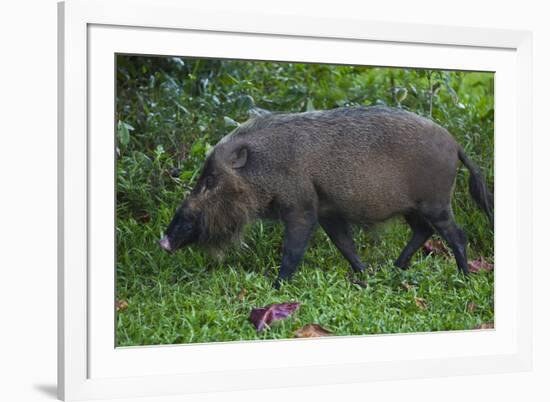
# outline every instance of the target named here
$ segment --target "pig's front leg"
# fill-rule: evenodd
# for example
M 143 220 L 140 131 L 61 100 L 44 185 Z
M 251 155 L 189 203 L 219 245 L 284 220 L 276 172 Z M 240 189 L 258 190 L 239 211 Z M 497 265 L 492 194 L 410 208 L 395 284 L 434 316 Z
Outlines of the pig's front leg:
M 297 268 L 303 257 L 309 240 L 317 222 L 316 214 L 312 211 L 299 214 L 291 214 L 284 219 L 285 229 L 282 261 L 277 278 L 273 286 L 277 289 L 279 289 L 282 281 L 290 278 Z

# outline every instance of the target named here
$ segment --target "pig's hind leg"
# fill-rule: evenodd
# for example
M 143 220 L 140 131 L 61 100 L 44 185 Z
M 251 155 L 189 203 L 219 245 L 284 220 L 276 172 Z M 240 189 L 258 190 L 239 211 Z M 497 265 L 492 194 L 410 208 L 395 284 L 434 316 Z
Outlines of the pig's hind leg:
M 355 272 L 362 272 L 365 270 L 365 266 L 360 260 L 357 254 L 356 247 L 353 239 L 351 226 L 344 218 L 337 216 L 333 216 L 329 217 L 319 217 L 319 221 L 322 227 L 332 241 L 341 253 L 348 261 Z
M 467 238 L 465 232 L 460 229 L 454 220 L 452 211 L 450 205 L 441 209 L 434 209 L 423 214 L 426 218 L 449 245 L 453 252 L 459 270 L 465 274 L 469 273 L 467 258 L 467 250 L 466 252 Z
M 414 212 L 405 215 L 405 219 L 411 228 L 413 233 L 411 238 L 395 262 L 396 266 L 402 269 L 407 269 L 411 258 L 426 241 L 433 235 L 434 231 L 428 222 L 419 214 Z

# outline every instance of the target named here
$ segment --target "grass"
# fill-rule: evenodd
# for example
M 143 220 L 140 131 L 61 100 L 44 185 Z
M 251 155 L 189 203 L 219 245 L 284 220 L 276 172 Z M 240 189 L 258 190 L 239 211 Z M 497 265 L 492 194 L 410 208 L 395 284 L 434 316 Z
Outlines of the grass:
M 481 272 L 466 279 L 457 272 L 454 258 L 418 253 L 412 258 L 410 270 L 402 271 L 392 265 L 408 240 L 409 228 L 400 220 L 393 220 L 367 233 L 357 229 L 355 237 L 361 258 L 368 266 L 367 272 L 353 275 L 354 279 L 369 283 L 366 288 L 351 282 L 349 266 L 320 228 L 312 239 L 297 274 L 278 291 L 272 288 L 281 257 L 282 229 L 278 222 L 259 221 L 248 227 L 242 244 L 229 249 L 221 261 L 195 248 L 187 248 L 173 255 L 163 252 L 157 243 L 175 208 L 187 194 L 200 170 L 206 150 L 231 128 L 232 120 L 244 121 L 246 109 L 253 105 L 279 110 L 304 110 L 311 107 L 328 108 L 349 104 L 396 103 L 391 88 L 408 88 L 408 97 L 398 100 L 401 106 L 422 114 L 428 114 L 425 86 L 431 85 L 433 118 L 447 127 L 465 147 L 472 159 L 481 166 L 491 186 L 493 181 L 492 92 L 492 75 L 476 73 L 427 74 L 423 71 L 319 66 L 269 63 L 227 62 L 182 59 L 178 62 L 161 59 L 119 56 L 117 86 L 118 141 L 117 176 L 117 227 L 116 298 L 129 304 L 117 314 L 116 343 L 122 346 L 291 338 L 295 330 L 308 323 L 317 323 L 339 335 L 353 335 L 458 330 L 470 329 L 494 319 L 492 272 Z M 461 168 L 457 180 L 454 207 L 457 221 L 468 233 L 470 260 L 482 255 L 493 261 L 493 235 L 485 218 L 470 199 L 467 189 L 467 173 Z M 251 308 L 287 301 L 300 301 L 300 309 L 288 319 L 277 322 L 268 330 L 258 334 L 248 320 Z
M 248 231 L 244 244 L 229 252 L 222 261 L 217 261 L 197 250 L 189 248 L 173 256 L 157 251 L 157 236 L 145 232 L 139 239 L 131 238 L 135 245 L 119 255 L 119 264 L 125 264 L 126 270 L 117 276 L 118 298 L 127 300 L 129 307 L 118 315 L 116 343 L 120 346 L 262 339 L 292 338 L 295 330 L 308 323 L 318 323 L 338 335 L 376 334 L 469 329 L 493 319 L 493 274 L 484 272 L 465 279 L 457 270 L 453 259 L 437 255 L 426 256 L 419 252 L 413 260 L 409 270 L 403 271 L 393 266 L 393 261 L 406 241 L 405 225 L 397 221 L 386 226 L 379 241 L 374 241 L 362 232 L 357 235 L 361 258 L 368 263 L 368 273 L 353 276 L 368 283 L 367 289 L 351 282 L 349 266 L 320 229 L 313 238 L 301 268 L 292 280 L 277 291 L 271 287 L 280 259 L 281 230 L 278 225 L 259 222 Z M 251 308 L 287 301 L 299 301 L 302 307 L 290 319 L 276 323 L 271 330 L 258 334 L 247 320 Z M 417 298 L 425 300 L 427 304 L 425 311 L 415 303 Z M 470 303 L 477 305 L 474 311 L 467 309 Z M 139 224 L 135 223 L 134 231 L 139 232 Z

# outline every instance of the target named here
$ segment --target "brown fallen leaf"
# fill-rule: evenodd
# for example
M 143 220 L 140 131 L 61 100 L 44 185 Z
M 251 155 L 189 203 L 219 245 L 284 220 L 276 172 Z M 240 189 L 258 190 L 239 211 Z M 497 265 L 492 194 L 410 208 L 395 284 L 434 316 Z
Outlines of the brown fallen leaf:
M 299 338 L 318 337 L 328 336 L 332 335 L 332 332 L 324 328 L 318 324 L 308 324 L 294 332 L 295 336 Z
M 256 308 L 252 309 L 249 318 L 255 327 L 258 332 L 262 331 L 265 327 L 270 325 L 273 321 L 282 319 L 286 318 L 299 308 L 300 302 L 292 302 L 288 303 L 272 304 L 268 306 L 261 308 Z
M 475 303 L 471 302 L 469 302 L 467 306 L 467 309 L 469 313 L 473 313 L 477 308 L 477 305 Z
M 401 284 L 401 285 L 406 291 L 410 291 L 413 287 L 414 286 L 405 281 L 404 280 Z
M 469 272 L 476 273 L 480 271 L 493 271 L 494 269 L 494 264 L 491 263 L 485 260 L 486 259 L 482 256 L 475 260 L 468 261 L 468 264 Z
M 237 299 L 242 302 L 245 299 L 247 292 L 248 291 L 244 288 L 243 287 L 237 296 Z
M 427 241 L 423 244 L 423 249 L 426 255 L 433 254 L 441 255 L 446 256 L 450 256 L 450 252 L 449 250 L 443 241 L 438 239 L 431 239 Z
M 122 311 L 128 308 L 129 305 L 127 301 L 125 300 L 117 300 L 115 304 L 116 304 L 116 310 L 117 312 Z
M 494 323 L 492 322 L 488 322 L 486 323 L 482 323 L 476 326 L 474 329 L 494 329 Z
M 428 305 L 425 299 L 421 298 L 416 298 L 415 296 L 415 302 L 418 307 L 422 310 L 426 310 L 428 307 Z
M 146 212 L 142 212 L 137 218 L 137 220 L 141 223 L 149 223 L 151 220 L 151 216 Z
M 366 288 L 368 287 L 368 283 L 365 281 L 357 279 L 353 274 L 354 273 L 349 272 L 348 274 L 348 278 L 350 282 L 351 283 L 357 285 L 362 288 Z
M 360 280 L 353 278 L 350 279 L 350 280 L 352 284 L 358 285 L 358 286 L 362 288 L 366 288 L 368 287 L 368 283 L 365 281 Z

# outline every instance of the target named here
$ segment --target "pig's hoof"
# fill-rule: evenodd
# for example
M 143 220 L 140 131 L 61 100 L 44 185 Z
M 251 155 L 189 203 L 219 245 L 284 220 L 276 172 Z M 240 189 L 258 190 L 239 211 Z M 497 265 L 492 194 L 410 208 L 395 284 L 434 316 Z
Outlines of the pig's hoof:
M 402 270 L 407 270 L 409 269 L 409 265 L 408 262 L 403 262 L 399 260 L 398 260 L 394 262 L 394 265 Z
M 353 271 L 357 273 L 361 273 L 365 272 L 366 269 L 365 265 L 361 264 L 362 265 L 357 265 L 352 267 Z

